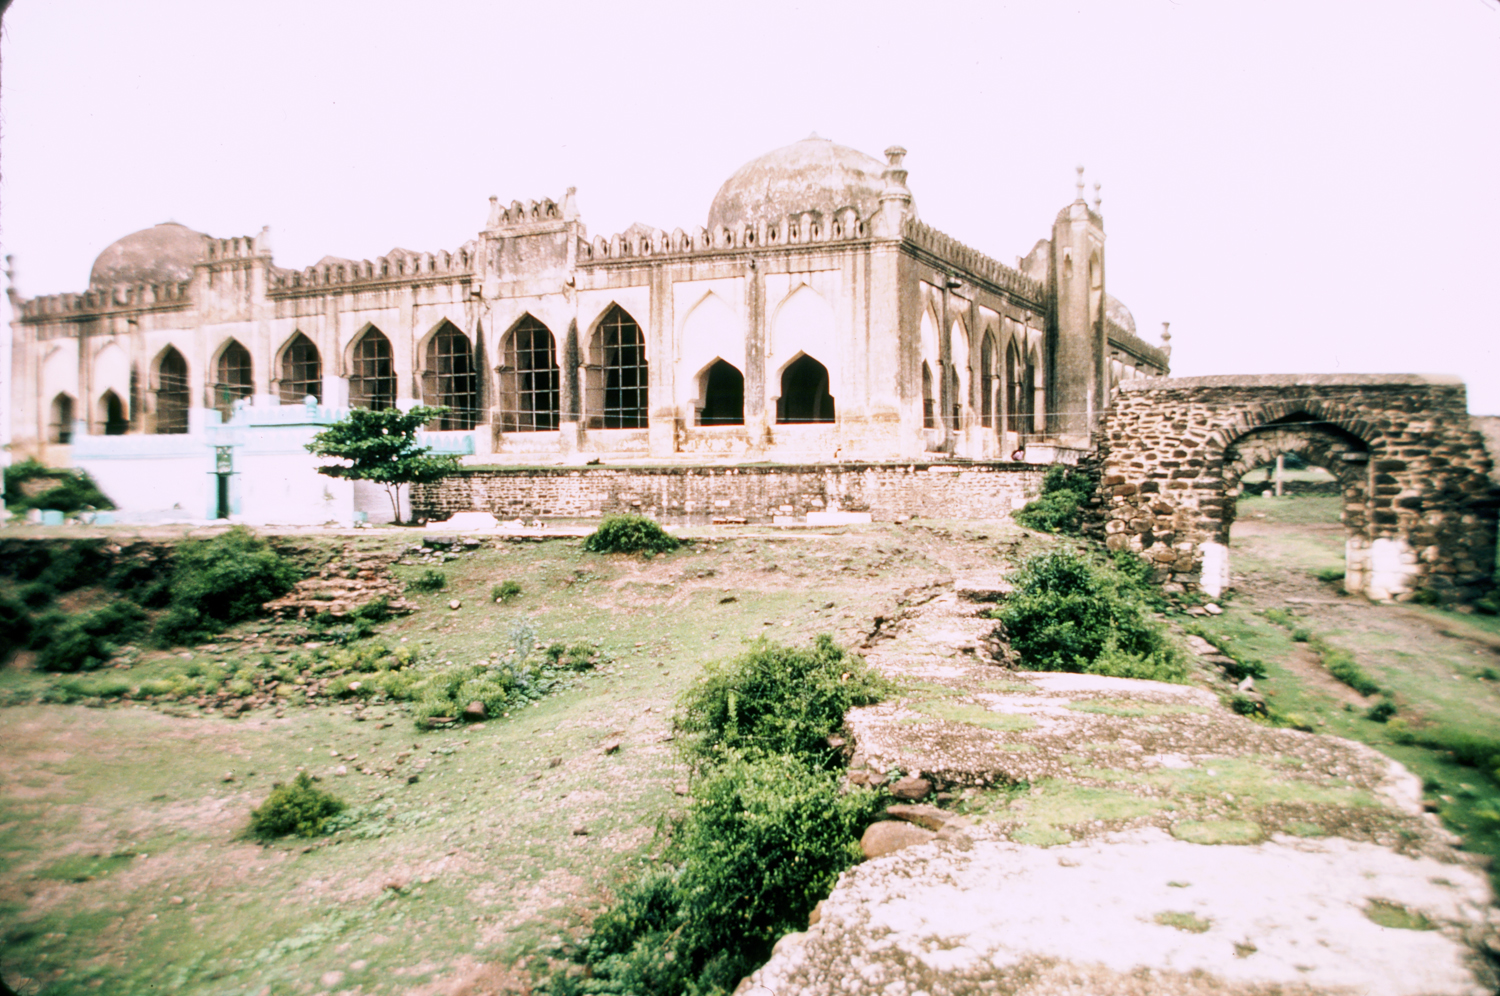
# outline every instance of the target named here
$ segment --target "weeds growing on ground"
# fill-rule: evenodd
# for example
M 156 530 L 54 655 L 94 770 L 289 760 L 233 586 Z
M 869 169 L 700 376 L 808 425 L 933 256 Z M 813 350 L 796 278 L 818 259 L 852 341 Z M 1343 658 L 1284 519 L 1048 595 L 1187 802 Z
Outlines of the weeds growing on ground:
M 1005 636 L 1027 669 L 1083 672 L 1114 676 L 1181 682 L 1187 680 L 1188 666 L 1180 650 L 1171 642 L 1164 628 L 1150 618 L 1141 585 L 1115 568 L 1064 548 L 1032 556 L 1015 574 L 1016 592 L 992 616 L 1000 621 Z
M 586 551 L 594 553 L 630 553 L 643 552 L 649 554 L 665 553 L 677 549 L 679 541 L 668 533 L 653 519 L 637 514 L 607 515 L 601 522 L 598 528 L 585 539 L 583 547 Z
M 305 772 L 301 772 L 291 784 L 279 784 L 274 786 L 267 800 L 251 813 L 250 834 L 263 838 L 273 838 L 295 834 L 304 837 L 314 837 L 323 833 L 328 821 L 345 809 L 345 803 L 328 791 L 318 788 Z
M 447 585 L 447 577 L 442 571 L 430 569 L 407 582 L 406 589 L 421 592 L 434 592 L 444 589 Z
M 1045 474 L 1040 496 L 1016 511 L 1013 517 L 1021 526 L 1046 532 L 1076 534 L 1081 523 L 1081 506 L 1087 503 L 1097 485 L 1092 476 L 1062 464 L 1053 464 Z

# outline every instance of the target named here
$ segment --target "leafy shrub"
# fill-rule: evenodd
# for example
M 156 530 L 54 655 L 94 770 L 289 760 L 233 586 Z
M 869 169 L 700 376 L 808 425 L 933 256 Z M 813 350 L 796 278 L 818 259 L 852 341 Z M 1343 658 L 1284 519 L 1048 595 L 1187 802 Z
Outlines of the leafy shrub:
M 1460 731 L 1441 728 L 1422 730 L 1412 730 L 1404 726 L 1397 727 L 1401 720 L 1392 720 L 1389 724 L 1391 738 L 1398 744 L 1417 746 L 1450 754 L 1455 763 L 1487 772 L 1500 783 L 1500 739 Z
M 727 993 L 768 956 L 776 940 L 787 932 L 804 928 L 811 909 L 828 893 L 840 872 L 861 859 L 857 837 L 878 814 L 882 797 L 865 787 L 841 794 L 838 772 L 812 770 L 790 755 L 771 755 L 750 759 L 731 754 L 696 784 L 692 807 L 678 827 L 665 857 L 670 866 L 652 870 L 624 891 L 615 907 L 598 917 L 584 954 L 594 977 L 573 991 L 604 993 Z M 569 990 L 567 981 L 553 992 Z
M 1012 514 L 1015 521 L 1026 528 L 1055 533 L 1077 533 L 1081 519 L 1081 507 L 1087 503 L 1095 490 L 1096 484 L 1090 475 L 1062 464 L 1053 464 L 1044 475 L 1040 496 Z
M 444 589 L 447 584 L 446 575 L 441 571 L 430 569 L 407 582 L 407 589 L 422 592 L 434 592 Z
M 689 735 L 690 751 L 701 759 L 712 759 L 727 750 L 751 755 L 793 754 L 814 767 L 828 767 L 836 756 L 825 740 L 841 728 L 846 710 L 878 701 L 891 687 L 860 658 L 844 650 L 827 635 L 819 635 L 810 649 L 792 648 L 761 639 L 733 662 L 709 664 L 703 676 L 684 694 L 676 721 L 678 729 Z
M 392 617 L 389 597 L 382 596 L 354 609 L 350 614 L 353 619 L 370 623 L 379 623 L 387 621 Z
M 22 601 L 7 593 L 0 593 L 0 662 L 4 661 L 13 651 L 29 644 L 35 624 L 27 607 Z
M 171 585 L 171 600 L 167 613 L 159 620 L 153 635 L 161 645 L 175 645 L 210 637 L 221 628 L 258 615 L 262 604 L 286 593 L 301 576 L 301 571 L 289 560 L 275 551 L 267 542 L 244 527 L 237 527 L 210 539 L 183 542 L 177 547 Z
M 598 528 L 585 539 L 583 547 L 586 551 L 596 553 L 628 553 L 643 552 L 651 554 L 670 552 L 680 545 L 678 540 L 669 534 L 653 519 L 636 513 L 605 516 Z
M 650 993 L 659 996 L 726 994 L 767 957 L 778 936 L 804 927 L 808 913 L 829 890 L 840 872 L 861 858 L 857 837 L 877 816 L 885 797 L 867 787 L 844 792 L 825 738 L 841 727 L 845 708 L 874 701 L 888 686 L 859 660 L 821 636 L 811 649 L 798 650 L 760 641 L 733 663 L 715 666 L 683 697 L 677 726 L 692 733 L 685 750 L 699 763 L 691 807 L 675 826 L 661 863 L 622 890 L 614 907 L 597 917 L 582 950 L 585 974 L 556 973 L 546 982 L 554 994 Z
M 1291 632 L 1291 637 L 1294 642 L 1307 643 L 1312 639 L 1312 634 L 1310 630 L 1298 627 Z
M 1397 707 L 1392 701 L 1386 699 L 1370 707 L 1365 714 L 1367 719 L 1384 724 L 1397 713 Z
M 1017 590 L 993 616 L 1000 620 L 1006 637 L 1026 667 L 1038 670 L 1120 674 L 1182 682 L 1187 672 L 1179 651 L 1170 642 L 1163 628 L 1148 617 L 1138 586 L 1114 569 L 1094 563 L 1075 552 L 1061 549 L 1036 555 L 1024 563 L 1015 576 Z
M 1315 571 L 1314 575 L 1318 581 L 1326 583 L 1332 583 L 1341 582 L 1345 579 L 1346 573 L 1345 569 L 1341 568 L 1325 568 Z
M 109 510 L 116 507 L 86 472 L 74 470 L 48 467 L 33 458 L 4 468 L 4 497 L 6 506 L 10 511 L 22 513 L 31 508 L 45 508 L 71 513 L 87 509 Z
M 497 602 L 505 602 L 520 596 L 522 592 L 522 587 L 516 580 L 506 580 L 492 587 L 491 594 L 492 599 Z
M 328 821 L 346 808 L 344 803 L 331 793 L 317 787 L 305 772 L 301 772 L 290 785 L 276 784 L 266 801 L 251 813 L 250 831 L 252 835 L 264 838 L 272 838 L 294 834 L 304 837 L 314 837 L 322 833 Z
M 34 610 L 44 608 L 55 600 L 58 593 L 55 587 L 44 581 L 36 581 L 20 587 L 18 594 L 21 601 L 29 608 Z
M 144 632 L 146 624 L 146 614 L 140 607 L 126 600 L 117 600 L 91 612 L 65 616 L 52 615 L 47 621 L 47 633 L 39 648 L 36 664 L 40 670 L 59 672 L 73 672 L 96 669 L 109 660 L 117 646 L 127 642 Z

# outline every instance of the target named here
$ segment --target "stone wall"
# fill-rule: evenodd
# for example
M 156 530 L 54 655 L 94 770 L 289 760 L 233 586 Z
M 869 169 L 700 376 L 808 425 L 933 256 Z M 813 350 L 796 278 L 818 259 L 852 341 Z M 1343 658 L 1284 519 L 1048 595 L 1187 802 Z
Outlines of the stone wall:
M 750 522 L 770 522 L 777 515 L 798 516 L 825 510 L 869 511 L 875 520 L 891 520 L 903 515 L 942 518 L 1003 518 L 1038 494 L 1045 467 L 1013 463 L 939 464 L 933 463 L 714 467 L 647 467 L 499 468 L 466 470 L 435 484 L 414 486 L 411 500 L 416 515 L 440 520 L 468 510 L 488 511 L 501 518 L 578 517 L 632 511 L 653 515 L 670 522 L 708 522 L 715 518 L 742 518 Z
M 1218 593 L 1228 582 L 1227 544 L 1241 475 L 1285 452 L 1296 452 L 1335 475 L 1343 486 L 1348 590 L 1379 599 L 1407 599 L 1424 588 L 1443 601 L 1469 601 L 1493 585 L 1497 493 L 1488 476 L 1492 464 L 1480 435 L 1469 426 L 1464 385 L 1457 378 L 1417 375 L 1282 375 L 1270 376 L 1142 379 L 1123 383 L 1105 422 L 1101 484 L 1106 542 L 1112 549 L 1132 549 L 1156 563 L 1159 577 Z

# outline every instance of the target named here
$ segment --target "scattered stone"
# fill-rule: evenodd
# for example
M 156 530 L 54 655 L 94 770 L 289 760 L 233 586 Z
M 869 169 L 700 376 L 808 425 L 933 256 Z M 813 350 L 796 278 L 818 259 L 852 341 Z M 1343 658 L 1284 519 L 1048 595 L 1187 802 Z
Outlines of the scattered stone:
M 611 739 L 602 744 L 600 748 L 601 753 L 605 755 L 610 755 L 619 751 L 622 745 L 621 739 Z
M 451 610 L 457 610 L 461 608 L 461 601 L 457 599 L 453 599 L 448 603 Z
M 222 778 L 222 781 L 226 783 L 234 782 L 236 777 L 232 771 L 230 772 L 226 772 Z
M 1211 615 L 1220 615 L 1222 611 L 1221 607 L 1214 603 L 1208 603 L 1203 606 L 1204 611 Z
M 690 791 L 688 784 L 684 783 L 677 783 L 673 789 L 675 795 L 682 796 L 687 796 Z
M 919 804 L 898 804 L 887 807 L 885 816 L 917 825 L 935 831 L 941 829 L 956 815 L 931 805 Z
M 820 900 L 809 914 L 809 919 L 808 924 L 809 928 L 815 925 L 821 920 L 824 901 Z
M 927 797 L 932 792 L 932 783 L 926 779 L 911 775 L 907 775 L 899 779 L 891 785 L 889 792 L 894 798 L 911 801 L 918 801 Z
M 929 842 L 935 838 L 934 832 L 902 821 L 886 821 L 873 824 L 865 831 L 860 842 L 861 849 L 867 859 L 873 859 L 896 851 L 906 847 Z
M 407 784 L 416 784 L 419 780 L 419 775 L 414 773 L 407 777 Z
M 339 765 L 334 769 L 334 774 L 341 777 L 348 775 L 348 768 L 344 765 Z
M 1213 644 L 1196 634 L 1188 634 L 1184 639 L 1190 651 L 1197 655 L 1202 656 L 1217 654 L 1219 649 Z
M 587 827 L 582 825 L 574 826 L 571 833 L 575 836 L 589 836 L 589 831 Z
M 463 715 L 466 720 L 472 721 L 476 721 L 485 719 L 487 714 L 485 705 L 482 701 L 474 700 L 467 704 L 465 707 Z
M 560 756 L 549 759 L 548 764 L 549 769 L 559 767 L 563 762 L 563 758 Z

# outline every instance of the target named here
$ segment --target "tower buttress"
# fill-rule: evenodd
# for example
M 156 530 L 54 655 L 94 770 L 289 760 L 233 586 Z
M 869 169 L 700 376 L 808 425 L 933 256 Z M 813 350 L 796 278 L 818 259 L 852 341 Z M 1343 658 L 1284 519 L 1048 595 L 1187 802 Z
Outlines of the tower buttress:
M 1104 233 L 1102 217 L 1084 198 L 1083 166 L 1078 166 L 1075 200 L 1060 211 L 1053 226 L 1052 283 L 1055 293 L 1055 338 L 1051 352 L 1050 432 L 1080 446 L 1087 446 L 1097 417 L 1108 403 L 1108 355 L 1104 324 Z

